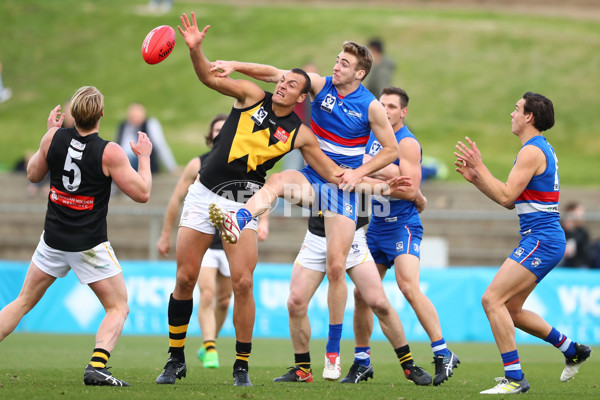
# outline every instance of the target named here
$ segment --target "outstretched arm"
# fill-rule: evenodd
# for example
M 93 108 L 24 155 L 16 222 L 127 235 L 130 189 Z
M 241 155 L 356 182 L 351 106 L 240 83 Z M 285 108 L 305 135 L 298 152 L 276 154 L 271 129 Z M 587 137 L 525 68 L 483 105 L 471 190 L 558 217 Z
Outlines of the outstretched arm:
M 215 73 L 215 76 L 220 77 L 228 77 L 232 72 L 237 71 L 243 74 L 258 80 L 266 82 L 278 82 L 282 75 L 289 71 L 280 69 L 271 65 L 233 61 L 218 60 L 213 62 L 211 66 L 210 71 Z
M 254 104 L 264 97 L 264 91 L 254 83 L 246 80 L 236 80 L 226 77 L 220 77 L 214 72 L 210 71 L 211 63 L 205 56 L 202 49 L 202 43 L 210 26 L 207 24 L 201 32 L 198 28 L 195 15 L 192 11 L 191 15 L 192 21 L 190 22 L 185 12 L 180 18 L 183 28 L 178 26 L 179 31 L 183 37 L 190 51 L 190 56 L 196 73 L 201 82 L 207 86 L 223 94 L 237 99 L 236 107 L 241 108 L 251 104 Z
M 506 183 L 502 182 L 494 177 L 482 161 L 481 153 L 476 144 L 467 137 L 467 145 L 459 141 L 456 147 L 459 152 L 453 152 L 457 159 L 455 163 L 458 172 L 470 182 L 474 184 L 479 190 L 492 200 L 509 209 L 514 208 L 514 202 L 521 193 L 522 193 L 533 176 L 544 171 L 546 167 L 546 159 L 544 153 L 538 148 L 534 146 L 526 146 L 522 148 L 509 175 Z
M 264 64 L 251 63 L 235 61 L 216 60 L 218 61 L 213 62 L 210 71 L 215 73 L 217 77 L 227 77 L 234 71 L 238 71 L 238 72 L 258 80 L 269 82 L 278 82 L 283 74 L 287 73 L 290 70 L 283 70 L 273 66 Z M 307 73 L 311 81 L 311 85 L 310 92 L 313 97 L 322 89 L 325 83 L 325 78 L 315 73 Z
M 336 176 L 345 171 L 340 167 L 330 158 L 323 153 L 314 134 L 310 128 L 302 124 L 299 129 L 298 135 L 295 142 L 295 148 L 299 149 L 307 164 L 311 166 L 322 178 L 332 183 L 337 185 L 339 180 Z

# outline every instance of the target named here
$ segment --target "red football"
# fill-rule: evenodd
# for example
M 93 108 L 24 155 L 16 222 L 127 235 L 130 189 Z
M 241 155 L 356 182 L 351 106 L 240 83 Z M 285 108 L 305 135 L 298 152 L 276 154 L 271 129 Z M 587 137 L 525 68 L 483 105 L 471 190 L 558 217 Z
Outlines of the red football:
M 161 25 L 150 31 L 145 38 L 142 45 L 142 56 L 146 63 L 151 64 L 156 64 L 167 58 L 174 48 L 176 40 L 176 34 L 173 28 L 167 25 Z

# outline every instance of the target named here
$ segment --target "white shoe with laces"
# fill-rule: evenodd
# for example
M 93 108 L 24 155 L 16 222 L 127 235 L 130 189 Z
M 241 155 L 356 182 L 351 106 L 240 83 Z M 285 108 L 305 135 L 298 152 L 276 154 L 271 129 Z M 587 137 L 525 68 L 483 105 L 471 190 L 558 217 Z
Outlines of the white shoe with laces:
M 323 379 L 331 381 L 337 381 L 341 376 L 341 365 L 339 353 L 327 353 L 325 356 L 325 364 L 323 372 Z
M 514 394 L 523 393 L 527 392 L 530 388 L 528 381 L 524 377 L 520 380 L 516 380 L 504 377 L 495 378 L 495 381 L 500 382 L 494 387 L 490 389 L 480 392 L 480 394 Z

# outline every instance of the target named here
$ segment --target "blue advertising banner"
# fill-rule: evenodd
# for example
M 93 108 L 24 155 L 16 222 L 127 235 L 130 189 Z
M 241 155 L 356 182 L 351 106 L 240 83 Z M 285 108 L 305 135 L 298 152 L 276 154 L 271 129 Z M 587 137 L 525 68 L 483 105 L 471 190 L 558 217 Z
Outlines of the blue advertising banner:
M 443 269 L 421 269 L 421 288 L 436 306 L 446 340 L 450 342 L 469 341 L 494 342 L 480 299 L 498 269 L 486 267 L 452 267 Z M 532 293 L 525 306 L 541 315 L 552 325 L 575 340 L 593 345 L 600 345 L 600 271 L 578 270 L 557 268 L 548 275 Z M 49 289 L 42 300 L 22 321 L 16 330 L 23 332 L 71 333 L 94 334 L 104 316 L 102 306 L 88 287 L 80 284 L 72 272 L 64 278 L 58 279 Z M 133 335 L 167 335 L 167 311 L 169 295 L 175 286 L 175 262 L 123 261 L 122 265 L 128 291 L 130 311 L 123 333 Z M 287 306 L 291 266 L 280 264 L 259 264 L 254 275 L 255 281 L 256 317 L 254 337 L 273 338 L 289 338 Z M 409 341 L 429 341 L 413 311 L 397 287 L 393 274 L 389 273 L 384 280 L 384 288 L 394 308 L 399 314 Z M 5 306 L 19 294 L 29 263 L 0 261 L 0 308 Z M 326 338 L 328 333 L 327 284 L 326 278 L 310 302 L 309 311 L 313 338 Z M 352 317 L 354 305 L 352 296 L 353 284 L 348 280 L 349 295 L 344 322 L 343 338 L 352 340 Z M 230 314 L 221 332 L 221 336 L 234 337 L 234 330 Z M 539 343 L 539 340 L 517 330 L 517 341 L 523 343 Z M 188 333 L 192 335 L 201 333 L 195 313 L 191 320 Z M 373 340 L 386 340 L 376 322 Z M 198 298 L 197 291 L 193 302 L 197 308 Z

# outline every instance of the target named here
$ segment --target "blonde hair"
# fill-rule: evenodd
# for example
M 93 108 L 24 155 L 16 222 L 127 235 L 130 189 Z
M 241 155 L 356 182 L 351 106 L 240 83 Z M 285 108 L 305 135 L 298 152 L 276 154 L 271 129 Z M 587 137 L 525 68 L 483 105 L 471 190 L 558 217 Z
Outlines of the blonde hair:
M 373 62 L 373 58 L 372 54 L 368 48 L 355 42 L 351 41 L 345 41 L 343 44 L 343 51 L 350 54 L 354 55 L 357 59 L 357 70 L 364 70 L 365 74 L 362 79 L 363 80 L 367 77 L 372 67 Z
M 70 111 L 75 121 L 76 127 L 86 130 L 94 128 L 102 115 L 104 107 L 104 98 L 98 89 L 92 86 L 84 86 L 77 90 L 71 99 Z

